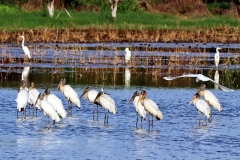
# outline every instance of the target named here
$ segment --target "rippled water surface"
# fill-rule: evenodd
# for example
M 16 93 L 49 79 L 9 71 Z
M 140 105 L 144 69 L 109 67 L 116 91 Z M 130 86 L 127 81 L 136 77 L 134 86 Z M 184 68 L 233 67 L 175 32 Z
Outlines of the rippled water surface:
M 214 52 L 210 50 L 216 44 L 94 44 L 86 44 L 74 50 L 75 44 L 61 45 L 70 49 L 61 48 L 55 51 L 56 44 L 41 45 L 46 48 L 38 48 L 36 44 L 30 46 L 35 55 L 31 63 L 22 62 L 23 54 L 19 45 L 3 44 L 1 50 L 3 59 L 7 60 L 1 64 L 0 99 L 0 155 L 1 159 L 90 159 L 223 159 L 240 159 L 240 143 L 239 139 L 240 117 L 239 101 L 240 93 L 239 87 L 240 83 L 238 51 L 239 45 L 235 44 L 231 45 L 221 44 L 225 50 L 226 62 L 222 59 L 218 71 L 214 66 L 213 60 Z M 61 78 L 66 78 L 67 83 L 75 89 L 79 96 L 88 85 L 99 92 L 102 87 L 115 101 L 118 111 L 116 115 L 109 114 L 109 124 L 103 124 L 104 110 L 98 106 L 99 113 L 95 115 L 95 119 L 92 118 L 92 104 L 84 98 L 81 99 L 81 109 L 73 107 L 73 115 L 62 120 L 49 128 L 44 127 L 45 116 L 42 111 L 38 111 L 38 117 L 32 117 L 28 109 L 26 118 L 17 118 L 16 103 L 17 91 L 22 77 L 29 83 L 33 81 L 37 89 L 42 93 L 48 88 L 63 101 L 66 110 L 68 103 L 60 90 L 56 90 Z M 234 92 L 225 92 L 210 82 L 206 82 L 207 87 L 219 100 L 223 108 L 222 112 L 212 109 L 213 118 L 211 123 L 206 125 L 203 119 L 198 125 L 198 113 L 195 106 L 188 104 L 197 91 L 201 83 L 192 78 L 184 78 L 166 82 L 162 77 L 171 75 L 176 76 L 186 73 L 200 73 L 215 80 L 219 79 L 219 83 L 235 90 Z M 140 91 L 143 89 L 147 91 L 147 97 L 153 99 L 159 107 L 163 114 L 163 121 L 154 120 L 154 127 L 149 129 L 147 120 L 144 121 L 141 129 L 140 120 L 136 129 L 136 112 L 133 104 L 128 102 L 135 90 Z M 130 46 L 134 56 L 133 66 L 126 67 L 124 63 L 124 47 Z M 188 63 L 202 57 L 206 57 L 193 64 Z M 169 60 L 172 54 L 177 55 L 181 51 L 181 55 Z M 28 74 L 22 74 L 24 70 L 29 70 Z M 173 50 L 180 47 L 184 48 L 181 50 Z M 43 59 L 40 54 L 44 52 Z M 187 56 L 190 61 L 185 61 Z M 204 47 L 207 51 L 204 54 Z M 153 57 L 155 58 L 149 61 Z

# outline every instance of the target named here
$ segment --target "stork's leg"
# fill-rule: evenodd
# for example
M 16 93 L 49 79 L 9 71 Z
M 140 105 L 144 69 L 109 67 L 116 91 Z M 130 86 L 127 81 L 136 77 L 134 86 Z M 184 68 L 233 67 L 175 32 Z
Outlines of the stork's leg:
M 152 128 L 153 126 L 153 114 L 152 116 Z
M 202 113 L 198 112 L 199 114 L 199 126 L 200 126 L 201 114 Z
M 19 112 L 17 108 L 17 120 L 18 118 L 18 112 Z
M 106 122 L 106 108 L 104 111 L 104 125 Z
M 136 127 L 137 129 L 138 117 L 138 113 L 136 111 Z
M 92 112 L 93 116 L 92 114 L 93 117 L 93 121 L 94 119 L 94 112 L 95 114 L 94 108 L 94 104 L 92 104 L 92 108 L 93 108 Z
M 98 120 L 98 104 L 97 106 L 97 122 Z
M 107 125 L 108 123 L 109 111 L 107 113 Z
M 142 127 L 142 120 L 143 118 L 141 116 L 141 129 Z
M 36 109 L 36 118 L 37 116 L 37 107 Z

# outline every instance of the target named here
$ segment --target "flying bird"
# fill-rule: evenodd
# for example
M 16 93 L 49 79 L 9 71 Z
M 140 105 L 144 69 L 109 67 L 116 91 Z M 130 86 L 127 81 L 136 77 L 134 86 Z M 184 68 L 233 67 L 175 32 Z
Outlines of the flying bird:
M 19 36 L 23 39 L 22 44 L 22 48 L 24 52 L 25 56 L 27 56 L 30 60 L 31 58 L 30 52 L 27 46 L 24 46 L 24 43 L 25 39 L 23 35 L 21 36 Z
M 207 102 L 201 99 L 200 98 L 200 94 L 198 93 L 196 93 L 190 102 L 191 105 L 193 103 L 198 111 L 199 113 L 199 127 L 200 125 L 201 113 L 204 114 L 207 119 L 206 118 L 206 123 L 207 125 L 207 120 L 210 121 L 212 117 L 211 109 Z
M 215 63 L 216 67 L 218 67 L 220 60 L 219 50 L 223 48 L 218 47 L 216 48 L 215 59 Z
M 198 82 L 200 80 L 206 82 L 206 81 L 210 81 L 217 85 L 223 90 L 227 92 L 229 91 L 233 91 L 235 90 L 226 87 L 222 85 L 221 85 L 208 77 L 205 76 L 201 74 L 185 74 L 181 76 L 169 77 L 171 76 L 167 77 L 163 77 L 163 79 L 168 80 L 173 80 L 178 78 L 187 77 L 192 78 L 196 78 L 196 82 Z
M 96 97 L 94 101 L 95 102 L 99 103 L 104 109 L 105 113 L 104 111 L 105 114 L 104 119 L 104 123 L 107 123 L 108 125 L 108 119 L 109 115 L 106 115 L 106 109 L 108 113 L 109 112 L 112 112 L 110 113 L 116 114 L 117 112 L 117 108 L 115 104 L 115 101 L 107 94 L 103 92 L 103 89 L 101 89 L 101 90 Z
M 78 95 L 74 89 L 69 85 L 66 85 L 66 79 L 64 78 L 63 80 L 62 78 L 57 88 L 58 89 L 59 87 L 62 93 L 63 93 L 65 97 L 68 101 L 68 110 L 72 116 L 72 105 L 71 105 L 72 103 L 75 104 L 76 107 L 80 109 L 81 105 L 80 107 L 80 100 Z
M 206 91 L 206 86 L 205 84 L 201 84 L 201 85 L 198 92 L 205 100 L 209 105 L 210 106 L 211 106 L 216 109 L 220 112 L 222 111 L 222 107 L 218 100 L 211 91 L 207 90 Z
M 146 112 L 143 105 L 141 103 L 137 103 L 139 99 L 139 92 L 137 91 L 135 91 L 132 97 L 129 102 L 129 103 L 133 101 L 134 107 L 135 105 L 136 113 L 136 126 L 137 128 L 138 118 L 138 114 L 140 115 L 141 119 L 141 128 L 142 126 L 142 119 L 144 119 L 145 121 L 146 116 Z
M 84 96 L 86 100 L 87 100 L 93 104 L 93 105 L 96 104 L 97 106 L 97 113 L 98 111 L 98 105 L 99 105 L 101 104 L 96 101 L 95 100 L 98 94 L 98 91 L 94 90 L 89 87 L 86 87 L 83 92 L 81 96 L 80 97 L 81 100 L 82 96 Z M 94 120 L 94 115 L 95 111 L 94 110 L 94 105 L 93 108 L 93 118 Z
M 144 107 L 145 110 L 147 110 L 145 111 L 149 113 L 148 116 L 148 123 L 150 127 L 150 122 L 149 114 L 151 114 L 152 116 L 152 127 L 153 125 L 153 116 L 156 117 L 157 120 L 162 120 L 163 118 L 163 117 L 162 113 L 157 105 L 152 99 L 146 98 L 147 92 L 144 90 L 142 90 L 137 103 L 138 106 L 140 102 Z

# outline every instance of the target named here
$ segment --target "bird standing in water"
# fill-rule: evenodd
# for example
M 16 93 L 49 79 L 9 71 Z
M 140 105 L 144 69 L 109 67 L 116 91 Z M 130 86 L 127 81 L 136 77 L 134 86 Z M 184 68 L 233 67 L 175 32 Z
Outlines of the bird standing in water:
M 25 39 L 23 35 L 21 36 L 19 36 L 23 39 L 22 44 L 22 48 L 24 52 L 25 56 L 27 56 L 30 60 L 31 58 L 30 52 L 27 46 L 24 46 L 24 43 Z
M 218 68 L 218 67 L 220 60 L 219 50 L 223 49 L 219 47 L 216 48 L 215 59 L 215 64 L 217 68 Z
M 86 87 L 83 92 L 81 96 L 80 95 L 80 99 L 81 99 L 83 95 L 86 99 L 87 100 L 93 104 L 93 113 L 92 111 L 93 115 L 93 121 L 94 119 L 94 113 L 95 115 L 94 104 L 96 104 L 97 106 L 97 111 L 96 111 L 98 115 L 98 105 L 101 105 L 96 101 L 95 102 L 96 96 L 97 98 L 98 93 L 97 91 L 90 88 L 91 87 Z M 98 119 L 98 116 L 97 117 Z
M 58 89 L 59 87 L 62 93 L 63 93 L 65 97 L 68 101 L 68 111 L 71 116 L 72 114 L 72 107 L 71 103 L 75 104 L 76 107 L 80 109 L 81 105 L 80 107 L 80 100 L 78 95 L 74 89 L 69 85 L 66 85 L 66 79 L 64 78 L 63 80 L 62 78 L 57 88 Z
M 127 49 L 126 47 L 125 52 L 125 61 L 126 65 L 129 65 L 131 60 L 131 52 L 128 47 Z
M 129 102 L 129 103 L 133 101 L 134 107 L 135 105 L 136 113 L 136 126 L 137 128 L 138 118 L 138 113 L 141 117 L 141 128 L 142 126 L 142 119 L 144 119 L 145 121 L 146 116 L 146 112 L 143 105 L 140 103 L 138 103 L 139 98 L 139 94 L 138 91 L 135 91 L 132 97 Z
M 200 125 L 201 113 L 203 113 L 206 117 L 207 118 L 206 121 L 206 125 L 207 123 L 207 119 L 210 123 L 212 116 L 211 109 L 207 102 L 201 99 L 200 98 L 200 94 L 198 93 L 196 93 L 190 102 L 191 105 L 193 103 L 197 109 L 199 113 L 199 127 Z
M 99 103 L 104 109 L 105 110 L 104 114 L 105 112 L 104 117 L 104 125 L 105 123 L 108 124 L 108 119 L 109 115 L 107 115 L 106 111 L 107 109 L 107 112 L 111 112 L 111 113 L 115 114 L 117 113 L 117 109 L 115 103 L 115 102 L 109 95 L 104 93 L 102 88 L 101 90 L 96 97 L 94 101 L 95 102 Z
M 142 90 L 137 103 L 137 106 L 139 102 L 140 103 L 144 106 L 144 109 L 147 110 L 145 111 L 149 113 L 148 116 L 148 123 L 150 128 L 150 122 L 149 114 L 151 114 L 152 116 L 152 128 L 153 126 L 153 116 L 156 117 L 157 120 L 162 120 L 163 118 L 162 112 L 160 110 L 157 105 L 152 99 L 146 98 L 147 92 L 144 90 Z

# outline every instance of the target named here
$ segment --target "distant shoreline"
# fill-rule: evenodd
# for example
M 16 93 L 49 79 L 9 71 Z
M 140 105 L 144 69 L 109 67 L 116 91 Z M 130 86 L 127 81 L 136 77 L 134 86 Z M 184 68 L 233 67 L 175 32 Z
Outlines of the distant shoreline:
M 45 29 L 41 29 L 18 31 L 0 31 L 0 43 L 18 43 L 22 41 L 22 39 L 18 37 L 23 34 L 27 43 L 81 43 L 116 42 L 174 42 L 178 43 L 182 42 L 197 43 L 240 43 L 240 33 L 231 28 L 226 30 L 222 29 L 210 29 L 212 28 L 199 31 L 175 30 L 167 30 L 169 29 L 161 30 L 128 30 L 106 29 Z

